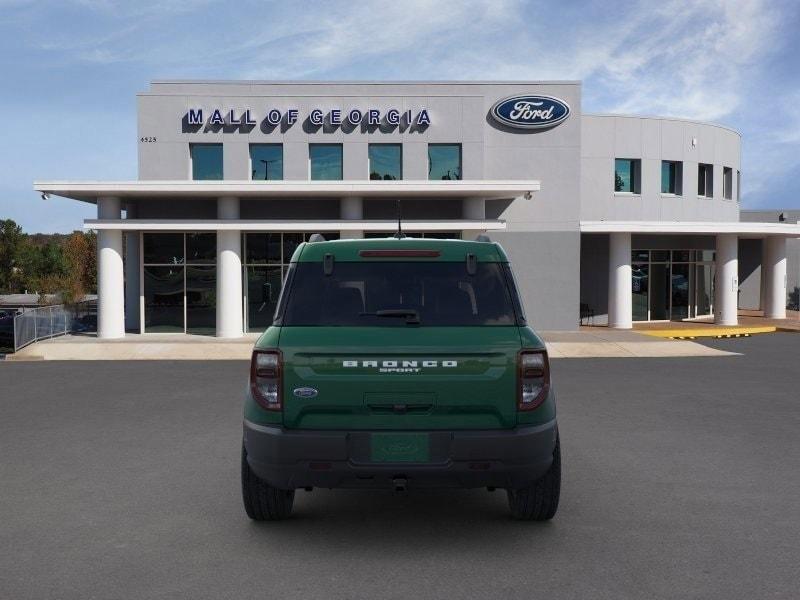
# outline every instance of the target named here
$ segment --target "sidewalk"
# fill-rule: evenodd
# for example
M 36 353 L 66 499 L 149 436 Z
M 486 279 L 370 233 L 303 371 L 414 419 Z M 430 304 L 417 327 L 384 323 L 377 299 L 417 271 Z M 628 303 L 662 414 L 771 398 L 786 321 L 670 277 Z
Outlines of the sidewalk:
M 626 358 L 637 357 L 642 358 L 722 356 L 736 355 L 737 354 L 715 349 L 690 341 L 655 338 L 635 331 L 610 329 L 606 327 L 583 327 L 578 331 L 550 331 L 540 332 L 546 343 L 551 358 Z
M 232 339 L 222 339 L 211 336 L 180 334 L 154 334 L 126 334 L 125 338 L 109 340 L 99 340 L 93 335 L 69 335 L 38 342 L 24 348 L 15 354 L 8 355 L 6 359 L 15 360 L 248 360 L 259 334 L 248 334 L 242 338 Z
M 208 336 L 176 334 L 128 334 L 125 338 L 114 340 L 99 340 L 89 335 L 69 335 L 36 343 L 7 358 L 15 361 L 30 360 L 248 360 L 259 334 L 249 334 L 239 339 L 226 340 Z M 541 332 L 552 358 L 631 357 L 725 356 L 733 354 L 714 349 L 689 341 L 658 339 L 632 331 L 611 330 L 604 327 L 583 328 L 579 331 L 560 331 Z

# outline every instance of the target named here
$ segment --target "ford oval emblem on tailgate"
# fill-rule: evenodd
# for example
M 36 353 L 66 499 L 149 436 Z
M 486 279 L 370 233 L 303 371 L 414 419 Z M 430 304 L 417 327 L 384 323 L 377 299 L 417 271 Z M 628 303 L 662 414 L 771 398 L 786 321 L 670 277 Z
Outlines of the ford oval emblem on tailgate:
M 300 387 L 294 389 L 293 392 L 294 396 L 301 398 L 315 398 L 318 394 L 318 390 L 314 388 L 308 387 Z

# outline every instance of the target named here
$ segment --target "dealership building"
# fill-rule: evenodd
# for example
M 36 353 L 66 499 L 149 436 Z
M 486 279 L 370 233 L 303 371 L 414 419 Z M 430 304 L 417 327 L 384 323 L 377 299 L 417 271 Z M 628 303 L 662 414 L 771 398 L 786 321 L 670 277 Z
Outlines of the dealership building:
M 582 113 L 580 82 L 343 82 L 157 81 L 138 97 L 138 181 L 47 181 L 33 183 L 37 192 L 97 204 L 97 218 L 84 221 L 85 228 L 98 231 L 98 337 L 117 338 L 129 333 L 177 332 L 236 337 L 268 327 L 293 250 L 315 232 L 329 239 L 390 236 L 396 231 L 399 198 L 404 232 L 409 236 L 474 239 L 481 232 L 503 245 L 511 260 L 532 326 L 548 330 L 576 330 L 580 320 L 627 329 L 637 322 L 711 318 L 722 324 L 736 324 L 738 307 L 761 309 L 770 318 L 785 318 L 790 295 L 797 293 L 797 264 L 787 270 L 787 240 L 800 237 L 799 214 L 779 211 L 744 214 L 739 208 L 741 137 L 726 126 L 673 118 Z

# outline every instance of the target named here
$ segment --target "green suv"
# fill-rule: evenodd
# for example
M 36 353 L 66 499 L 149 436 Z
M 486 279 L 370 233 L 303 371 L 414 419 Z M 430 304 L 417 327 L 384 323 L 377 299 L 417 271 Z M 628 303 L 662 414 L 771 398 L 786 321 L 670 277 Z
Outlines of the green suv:
M 293 255 L 272 324 L 254 345 L 246 400 L 241 468 L 244 506 L 249 518 L 274 521 L 291 515 L 295 489 L 330 488 L 415 489 L 440 487 L 506 489 L 512 516 L 526 520 L 548 520 L 556 514 L 560 490 L 560 450 L 553 385 L 544 343 L 526 323 L 508 260 L 500 244 L 480 241 L 399 238 L 327 241 L 314 235 L 311 242 L 300 245 Z

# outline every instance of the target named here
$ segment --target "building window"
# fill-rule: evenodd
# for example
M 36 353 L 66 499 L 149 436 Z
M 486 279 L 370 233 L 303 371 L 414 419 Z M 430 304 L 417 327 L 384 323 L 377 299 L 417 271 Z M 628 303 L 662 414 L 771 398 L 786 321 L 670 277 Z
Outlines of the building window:
M 143 259 L 144 332 L 182 332 L 213 335 L 216 327 L 216 233 L 143 233 Z
M 402 180 L 402 148 L 401 144 L 369 144 L 368 155 L 369 153 L 369 180 Z
M 223 144 L 191 144 L 190 149 L 192 180 L 223 180 Z
M 243 270 L 243 291 L 246 310 L 245 315 L 247 332 L 258 332 L 263 331 L 272 324 L 276 305 L 291 258 L 296 248 L 310 237 L 311 233 L 250 232 L 243 234 L 244 261 Z M 326 240 L 338 239 L 338 233 L 324 232 Z
M 343 180 L 343 149 L 342 144 L 309 144 L 310 180 Z
M 661 166 L 661 192 L 665 194 L 682 195 L 682 162 L 676 161 L 662 161 Z
M 638 159 L 623 159 L 615 158 L 614 188 L 615 192 L 639 194 L 641 192 L 640 188 L 641 172 L 641 161 Z
M 713 198 L 713 165 L 700 163 L 698 166 L 698 196 L 700 197 Z
M 250 144 L 251 179 L 255 181 L 260 180 L 283 180 L 283 148 L 281 144 Z
M 429 171 L 429 180 L 462 180 L 462 156 L 460 144 L 428 144 Z
M 732 168 L 728 167 L 723 167 L 723 198 L 727 200 L 733 200 L 733 172 Z

